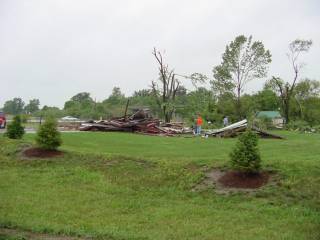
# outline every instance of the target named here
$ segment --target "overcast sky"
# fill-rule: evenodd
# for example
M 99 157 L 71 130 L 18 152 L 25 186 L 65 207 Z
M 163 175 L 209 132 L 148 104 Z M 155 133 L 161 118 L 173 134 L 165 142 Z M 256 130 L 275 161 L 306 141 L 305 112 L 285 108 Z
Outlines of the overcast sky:
M 289 80 L 293 74 L 286 56 L 289 42 L 297 38 L 312 39 L 314 44 L 309 52 L 300 59 L 307 64 L 300 76 L 320 80 L 320 0 L 195 0 L 191 1 L 185 0 L 119 0 L 115 1 L 101 0 L 0 0 L 0 106 L 13 97 L 21 97 L 25 102 L 33 98 L 39 98 L 42 105 L 53 105 L 62 107 L 64 102 L 77 93 L 85 91 L 90 92 L 93 98 L 100 100 L 107 98 L 114 86 L 118 86 L 127 96 L 135 90 L 149 87 L 152 80 L 157 78 L 157 65 L 151 53 L 154 46 L 165 51 L 166 62 L 180 74 L 203 73 L 211 76 L 212 67 L 220 63 L 226 45 L 238 35 L 253 35 L 253 39 L 262 41 L 272 54 L 272 62 L 269 69 L 269 76 L 276 75 Z M 249 93 L 260 90 L 265 79 L 249 83 L 246 89 Z M 192 88 L 186 81 L 185 86 Z

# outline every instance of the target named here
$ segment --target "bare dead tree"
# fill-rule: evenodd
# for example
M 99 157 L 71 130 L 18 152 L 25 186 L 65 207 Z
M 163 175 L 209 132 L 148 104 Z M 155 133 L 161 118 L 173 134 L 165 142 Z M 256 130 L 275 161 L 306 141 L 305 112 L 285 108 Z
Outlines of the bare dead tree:
M 273 77 L 267 84 L 279 94 L 284 115 L 287 123 L 289 122 L 290 118 L 290 103 L 291 99 L 294 94 L 294 91 L 298 81 L 299 74 L 301 69 L 304 65 L 298 61 L 300 54 L 309 50 L 312 45 L 312 40 L 305 40 L 297 39 L 289 44 L 289 53 L 286 54 L 292 67 L 294 72 L 293 81 L 291 82 L 285 82 L 278 77 Z
M 159 75 L 158 81 L 152 81 L 152 92 L 155 98 L 158 105 L 161 110 L 165 120 L 165 122 L 170 122 L 172 118 L 173 114 L 175 110 L 175 102 L 176 94 L 179 88 L 180 84 L 179 80 L 177 79 L 173 69 L 169 69 L 169 65 L 164 62 L 163 57 L 161 52 L 154 48 L 152 53 L 158 63 Z
M 290 94 L 292 94 L 297 82 L 299 73 L 301 69 L 304 65 L 303 63 L 298 62 L 298 58 L 301 53 L 304 52 L 308 52 L 312 44 L 312 40 L 304 40 L 296 39 L 296 40 L 290 43 L 289 46 L 289 53 L 287 53 L 288 58 L 291 64 L 294 71 L 294 76 L 293 81 L 290 88 Z

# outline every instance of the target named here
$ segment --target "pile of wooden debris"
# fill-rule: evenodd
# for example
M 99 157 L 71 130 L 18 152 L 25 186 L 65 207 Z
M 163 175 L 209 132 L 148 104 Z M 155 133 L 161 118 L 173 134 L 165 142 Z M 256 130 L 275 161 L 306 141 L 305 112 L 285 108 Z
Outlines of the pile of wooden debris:
M 220 129 L 212 130 L 206 132 L 205 134 L 209 136 L 222 137 L 235 137 L 242 133 L 243 132 L 248 128 L 248 123 L 246 119 L 243 120 Z M 283 139 L 283 137 L 264 131 L 254 126 L 251 126 L 251 129 L 257 133 L 259 135 L 264 138 L 268 138 Z
M 177 134 L 189 133 L 193 131 L 183 127 L 183 123 L 167 123 L 161 124 L 159 120 L 151 117 L 142 110 L 138 110 L 132 115 L 128 117 L 114 118 L 110 120 L 92 121 L 82 124 L 79 128 L 80 131 L 110 131 L 129 132 L 133 132 L 154 135 L 162 135 L 169 136 Z

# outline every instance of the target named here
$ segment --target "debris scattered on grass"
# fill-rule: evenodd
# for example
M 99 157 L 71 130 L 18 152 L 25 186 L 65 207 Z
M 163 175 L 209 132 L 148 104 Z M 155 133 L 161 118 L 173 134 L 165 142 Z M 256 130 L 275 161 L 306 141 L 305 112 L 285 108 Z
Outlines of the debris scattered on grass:
M 210 136 L 221 137 L 235 137 L 244 132 L 245 132 L 248 127 L 248 123 L 246 119 L 240 121 L 223 128 L 214 130 L 207 131 L 205 134 Z M 251 127 L 251 128 L 255 133 L 264 138 L 284 139 L 284 138 L 278 135 L 269 133 L 269 132 L 264 131 L 254 126 Z
M 160 120 L 150 117 L 146 115 L 140 110 L 128 117 L 114 118 L 110 120 L 92 121 L 87 123 L 83 123 L 78 130 L 85 131 L 104 131 L 133 132 L 154 135 L 159 135 L 172 136 L 176 134 L 191 133 L 193 132 L 189 129 L 183 127 L 183 123 L 165 123 L 161 124 Z

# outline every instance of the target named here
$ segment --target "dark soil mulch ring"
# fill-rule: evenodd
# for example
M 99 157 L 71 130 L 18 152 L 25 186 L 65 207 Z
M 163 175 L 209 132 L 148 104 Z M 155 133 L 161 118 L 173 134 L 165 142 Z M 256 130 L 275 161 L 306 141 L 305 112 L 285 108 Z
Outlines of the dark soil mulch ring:
M 23 151 L 23 155 L 26 157 L 30 157 L 45 158 L 51 158 L 61 156 L 63 155 L 63 152 L 56 150 L 49 150 L 38 148 L 29 148 Z
M 270 175 L 268 172 L 253 173 L 249 174 L 241 172 L 233 171 L 228 171 L 218 179 L 218 182 L 222 184 L 223 186 L 233 188 L 240 188 L 253 189 L 258 188 L 264 185 L 268 182 Z
M 47 233 L 38 233 L 26 230 L 14 229 L 7 228 L 3 227 L 0 227 L 0 236 L 1 239 L 38 239 L 47 240 L 88 240 L 93 238 L 87 237 L 75 237 L 60 235 L 55 235 Z M 1 238 L 1 237 L 5 237 L 3 238 Z

